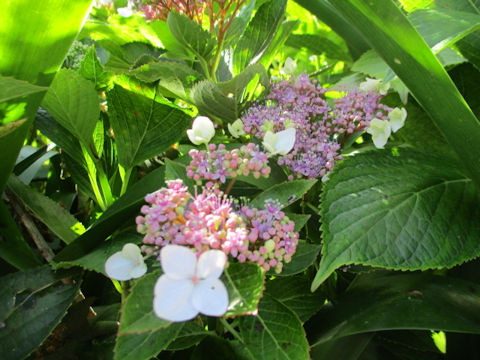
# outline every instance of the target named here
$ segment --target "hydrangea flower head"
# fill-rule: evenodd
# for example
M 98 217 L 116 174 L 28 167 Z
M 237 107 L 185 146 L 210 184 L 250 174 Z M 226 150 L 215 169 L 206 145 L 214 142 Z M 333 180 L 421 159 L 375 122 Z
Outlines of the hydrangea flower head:
M 200 313 L 209 316 L 222 316 L 227 310 L 229 301 L 227 289 L 219 278 L 223 271 L 227 259 L 225 254 L 218 250 L 210 250 L 203 253 L 197 258 L 196 254 L 186 247 L 177 245 L 169 245 L 162 248 L 160 255 L 161 266 L 164 273 L 155 283 L 153 307 L 155 314 L 159 317 L 168 321 L 179 322 L 190 320 Z

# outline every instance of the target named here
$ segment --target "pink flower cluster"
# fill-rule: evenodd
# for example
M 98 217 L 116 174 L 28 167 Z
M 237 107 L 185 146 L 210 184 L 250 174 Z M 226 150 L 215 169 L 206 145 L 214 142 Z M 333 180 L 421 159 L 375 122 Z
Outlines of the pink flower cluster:
M 297 177 L 316 178 L 326 175 L 333 167 L 336 161 L 341 159 L 339 152 L 342 145 L 337 141 L 340 134 L 366 130 L 373 117 L 387 120 L 387 114 L 391 109 L 379 103 L 382 97 L 374 92 L 369 93 L 354 91 L 335 101 L 333 109 L 328 105 L 324 95 L 327 89 L 321 87 L 315 80 L 311 81 L 307 74 L 301 74 L 298 78 L 292 77 L 289 81 L 285 80 L 273 85 L 265 103 L 252 106 L 242 117 L 244 125 L 243 129 L 246 133 L 262 138 L 267 130 L 277 132 L 292 126 L 296 128 L 296 138 L 293 150 L 288 154 L 279 158 L 277 163 L 287 166 L 291 171 L 290 179 Z
M 257 263 L 266 271 L 272 268 L 278 273 L 282 272 L 283 264 L 289 262 L 296 249 L 299 234 L 293 230 L 295 225 L 281 210 L 279 204 L 273 201 L 267 201 L 264 209 L 251 208 L 245 205 L 239 208 L 235 206 L 232 200 L 216 188 L 205 188 L 201 193 L 194 196 L 190 195 L 181 180 L 167 181 L 168 188 L 163 188 L 152 194 L 147 195 L 145 199 L 149 205 L 145 205 L 140 209 L 143 215 L 136 218 L 137 230 L 144 235 L 143 243 L 159 246 L 170 244 L 186 245 L 192 247 L 199 253 L 212 249 L 218 249 L 241 262 L 249 261 Z
M 186 167 L 188 177 L 192 178 L 199 183 L 202 179 L 217 182 L 226 183 L 226 176 L 236 177 L 240 175 L 248 176 L 250 173 L 256 178 L 262 176 L 267 178 L 272 169 L 268 166 L 268 156 L 263 152 L 254 143 L 249 143 L 231 151 L 227 150 L 224 144 L 217 145 L 211 144 L 208 145 L 208 151 L 201 151 L 194 149 L 190 150 L 189 154 L 192 159 L 189 166 Z

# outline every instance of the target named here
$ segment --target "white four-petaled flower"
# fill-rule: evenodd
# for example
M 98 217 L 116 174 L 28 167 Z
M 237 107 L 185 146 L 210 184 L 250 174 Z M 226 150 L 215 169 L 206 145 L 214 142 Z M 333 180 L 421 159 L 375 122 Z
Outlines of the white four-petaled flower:
M 281 74 L 288 75 L 293 75 L 297 68 L 297 66 L 296 61 L 289 57 L 287 57 L 281 70 L 280 69 Z
M 136 245 L 132 243 L 128 243 L 123 246 L 122 251 L 117 252 L 108 258 L 105 264 L 105 271 L 108 277 L 117 280 L 124 281 L 143 276 L 147 272 L 147 267 L 143 259 L 140 248 Z
M 391 126 L 392 132 L 396 132 L 397 131 L 404 126 L 407 115 L 406 109 L 405 108 L 401 108 L 395 107 L 388 115 L 389 121 Z
M 197 261 L 197 255 L 186 247 L 175 245 L 166 245 L 160 252 L 160 258 L 162 269 L 164 273 L 157 281 L 154 290 L 154 297 L 153 306 L 155 314 L 159 317 L 168 321 L 180 322 L 192 319 L 200 313 L 209 316 L 221 316 L 226 312 L 228 305 L 228 294 L 225 286 L 219 278 L 223 271 L 227 259 L 225 254 L 219 250 L 209 250 L 201 254 Z
M 383 148 L 387 142 L 388 139 L 391 133 L 391 124 L 387 121 L 381 120 L 377 118 L 373 118 L 370 123 L 368 130 L 367 128 L 367 133 L 371 134 L 374 145 L 378 148 Z
M 390 83 L 389 82 L 385 83 L 382 82 L 382 80 L 370 78 L 367 77 L 365 81 L 359 84 L 359 88 L 361 91 L 370 92 L 376 92 L 380 94 L 381 95 L 386 95 L 390 87 Z
M 187 130 L 187 135 L 191 142 L 196 145 L 204 144 L 208 144 L 215 134 L 215 130 L 214 126 L 212 122 L 208 117 L 202 116 L 197 116 L 193 122 L 191 129 Z
M 231 125 L 229 122 L 228 127 L 228 129 L 231 135 L 235 138 L 245 135 L 245 131 L 243 129 L 244 124 L 243 123 L 241 119 L 236 119 Z
M 295 128 L 288 128 L 276 133 L 270 131 L 266 131 L 263 141 L 263 145 L 268 152 L 272 155 L 276 154 L 285 155 L 292 150 L 295 143 L 296 132 Z

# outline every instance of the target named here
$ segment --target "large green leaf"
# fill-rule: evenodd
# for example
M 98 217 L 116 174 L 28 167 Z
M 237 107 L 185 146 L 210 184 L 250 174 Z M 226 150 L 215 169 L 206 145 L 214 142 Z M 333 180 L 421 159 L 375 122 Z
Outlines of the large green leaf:
M 30 211 L 56 235 L 67 244 L 71 243 L 78 235 L 74 230 L 77 226 L 79 230 L 84 226 L 76 220 L 67 210 L 46 196 L 24 184 L 15 176 L 11 175 L 7 183 L 7 187 L 19 198 Z
M 92 135 L 99 117 L 100 109 L 98 96 L 93 83 L 85 79 L 78 73 L 72 70 L 66 69 L 62 69 L 56 75 L 42 103 L 42 104 L 59 124 L 75 136 L 87 146 L 92 142 Z
M 224 93 L 218 84 L 210 80 L 205 80 L 197 83 L 193 86 L 190 92 L 190 100 L 198 109 L 200 113 L 225 120 L 229 122 L 235 121 L 238 118 L 236 108 L 235 102 Z
M 316 183 L 316 180 L 292 180 L 294 181 L 289 181 L 276 185 L 275 185 L 261 193 L 251 202 L 251 206 L 259 208 L 264 208 L 265 201 L 269 199 L 275 199 L 279 201 L 282 207 L 286 207 L 300 198 Z
M 117 86 L 107 94 L 107 100 L 109 104 L 110 118 L 116 141 L 119 162 L 125 169 L 129 169 L 145 160 L 161 153 L 183 136 L 190 125 L 191 118 L 182 111 L 167 104 L 163 104 Z
M 473 32 L 480 29 L 480 15 L 467 12 L 456 11 L 448 9 L 429 9 L 427 10 L 419 10 L 410 14 L 408 18 L 417 29 L 434 52 L 438 52 L 444 48 L 453 44 Z
M 480 198 L 473 181 L 456 169 L 456 164 L 447 158 L 406 148 L 395 151 L 393 156 L 387 151 L 366 153 L 347 159 L 337 167 L 324 188 L 321 205 L 323 238 L 322 257 L 317 275 L 311 289 L 317 288 L 336 268 L 346 264 L 361 264 L 401 270 L 420 270 L 449 267 L 462 263 L 480 255 L 480 224 L 477 220 L 480 215 L 478 204 Z
M 311 34 L 290 34 L 285 44 L 288 46 L 298 49 L 304 48 L 308 49 L 311 53 L 319 55 L 324 53 L 327 58 L 343 61 L 351 61 L 350 55 L 343 50 L 343 48 L 327 38 L 322 36 Z
M 229 305 L 225 316 L 234 316 L 254 313 L 257 309 L 258 304 L 263 291 L 264 283 L 264 274 L 262 269 L 257 264 L 249 263 L 231 263 L 228 268 L 224 271 L 223 279 L 229 295 Z
M 208 59 L 217 43 L 210 33 L 205 30 L 199 25 L 185 15 L 181 15 L 174 11 L 169 13 L 167 21 L 171 33 L 179 43 L 199 57 L 206 59 Z
M 91 1 L 87 0 L 72 1 L 68 0 L 50 0 L 32 3 L 28 0 L 17 0 L 3 4 L 0 20 L 0 52 L 0 75 L 27 81 L 32 84 L 40 86 L 48 86 L 52 80 L 55 72 L 60 66 L 88 11 Z M 26 107 L 13 119 L 15 127 L 0 127 L 0 148 L 9 150 L 2 151 L 0 158 L 0 191 L 3 189 L 14 164 L 37 109 L 44 95 L 44 92 L 37 92 L 29 95 L 25 100 Z
M 113 73 L 104 70 L 102 65 L 101 65 L 96 53 L 95 46 L 91 46 L 91 47 L 83 59 L 80 65 L 79 73 L 86 79 L 90 80 L 94 82 L 97 90 L 103 90 L 108 89 L 112 86 L 112 81 Z
M 173 95 L 183 99 L 187 99 L 190 89 L 196 81 L 200 80 L 202 76 L 194 70 L 184 64 L 175 62 L 156 62 L 154 63 L 146 64 L 132 71 L 136 78 L 142 81 L 149 82 L 158 81 L 158 85 L 160 90 L 165 96 L 169 96 Z
M 457 332 L 480 333 L 480 285 L 456 278 L 417 273 L 413 274 L 391 274 L 383 272 L 376 272 L 357 277 L 347 291 L 334 303 L 328 303 L 306 325 L 311 345 L 315 346 L 324 342 L 355 334 L 383 330 L 406 329 L 432 329 Z
M 130 221 L 133 223 L 134 218 L 139 212 L 140 207 L 144 202 L 144 198 L 146 194 L 156 191 L 164 184 L 164 179 L 165 169 L 163 167 L 153 171 L 136 183 L 121 197 L 111 206 L 101 216 L 87 231 L 58 253 L 54 260 L 58 262 L 73 260 L 82 257 L 101 244 L 103 240 Z
M 12 77 L 6 77 L 0 76 L 0 103 L 10 100 L 36 93 L 48 91 L 46 87 L 39 86 L 31 84 L 26 81 L 18 80 Z
M 68 274 L 56 274 L 47 266 L 11 274 L 0 279 L 0 302 L 2 306 L 0 312 L 0 320 L 3 325 L 0 331 L 0 349 L 3 359 L 10 360 L 22 359 L 34 350 L 50 333 L 60 321 L 72 301 L 77 294 L 80 283 L 74 284 L 69 284 L 59 281 Z
M 154 285 L 162 273 L 160 269 L 144 276 L 138 280 L 132 288 L 130 293 L 123 306 L 122 311 L 122 316 L 119 331 L 119 335 L 135 334 L 139 334 L 151 331 L 155 331 L 170 326 L 171 322 L 159 318 L 154 314 L 153 309 Z
M 365 40 L 360 32 L 355 28 L 354 23 L 350 23 L 326 0 L 294 0 L 300 5 L 311 12 L 313 14 L 321 21 L 327 25 L 345 40 L 353 58 L 356 59 L 366 51 L 370 49 L 370 45 Z
M 288 360 L 292 359 L 304 360 L 309 359 L 309 349 L 305 333 L 300 320 L 295 313 L 287 307 L 267 294 L 265 294 L 260 303 L 258 315 L 254 316 L 246 316 L 239 318 L 240 335 L 246 348 L 253 359 L 266 360 Z
M 114 360 L 146 360 L 150 359 L 166 348 L 175 338 L 185 324 L 183 323 L 176 323 L 165 328 L 154 331 L 150 331 L 139 334 L 118 335 L 114 350 Z
M 392 0 L 374 0 L 366 2 L 359 0 L 331 0 L 331 2 L 343 16 L 351 22 L 365 37 L 372 46 L 406 85 L 413 95 L 432 118 L 434 122 L 473 177 L 476 183 L 480 185 L 480 159 L 477 155 L 480 151 L 480 123 L 469 108 L 444 69 L 419 34 Z
M 288 276 L 300 273 L 307 269 L 311 265 L 313 264 L 317 257 L 321 247 L 319 244 L 310 244 L 303 240 L 299 240 L 296 250 L 290 262 L 285 264 L 283 268 L 281 273 L 277 274 L 272 270 L 269 272 L 271 275 L 282 276 Z
M 274 37 L 284 15 L 286 4 L 286 0 L 273 0 L 265 3 L 258 9 L 254 17 L 250 22 L 238 42 L 233 55 L 233 70 L 236 75 L 242 71 L 249 65 L 257 60 L 266 49 Z
M 310 286 L 311 282 L 307 276 L 299 275 L 298 276 L 282 277 L 267 282 L 266 287 L 266 293 L 272 296 L 297 314 L 302 322 L 306 321 L 317 312 L 323 305 L 325 301 L 325 296 L 319 292 L 312 293 L 310 290 Z
M 37 256 L 25 240 L 17 225 L 3 200 L 0 203 L 0 254 L 1 258 L 10 264 L 21 270 L 23 270 L 41 265 L 42 263 L 38 255 Z

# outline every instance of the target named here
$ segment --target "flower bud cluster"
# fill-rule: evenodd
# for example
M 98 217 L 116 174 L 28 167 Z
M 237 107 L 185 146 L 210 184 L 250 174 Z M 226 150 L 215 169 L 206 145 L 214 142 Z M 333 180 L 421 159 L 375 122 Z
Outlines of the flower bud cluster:
M 301 74 L 296 78 L 292 76 L 289 81 L 285 80 L 273 85 L 266 102 L 262 104 L 258 103 L 253 106 L 243 115 L 242 120 L 244 124 L 243 130 L 248 134 L 261 138 L 269 131 L 278 132 L 293 126 L 296 130 L 296 138 L 292 151 L 278 158 L 278 163 L 289 168 L 291 172 L 290 178 L 314 178 L 323 177 L 331 171 L 336 161 L 342 158 L 339 154 L 342 145 L 337 141 L 340 135 L 345 133 L 344 137 L 354 132 L 367 130 L 372 119 L 388 120 L 388 114 L 392 109 L 380 103 L 382 96 L 373 91 L 365 92 L 356 90 L 339 99 L 334 100 L 333 108 L 329 106 L 325 98 L 326 89 L 320 86 L 315 80 L 311 81 L 307 74 Z
M 228 256 L 235 258 L 240 262 L 248 261 L 257 263 L 265 270 L 274 269 L 277 273 L 281 272 L 284 264 L 289 262 L 296 249 L 299 234 L 294 231 L 295 224 L 281 210 L 279 203 L 272 200 L 265 201 L 265 209 L 252 208 L 246 205 L 239 207 L 231 199 L 215 188 L 205 188 L 201 193 L 194 196 L 190 195 L 181 180 L 167 181 L 168 187 L 146 196 L 146 201 L 150 204 L 142 207 L 141 211 L 143 215 L 136 218 L 137 230 L 145 236 L 143 240 L 144 244 L 155 245 L 161 247 L 171 244 L 184 245 L 194 248 L 198 254 L 213 249 L 221 250 Z
M 191 163 L 186 167 L 188 177 L 192 178 L 199 183 L 203 180 L 225 183 L 227 176 L 234 177 L 242 175 L 247 176 L 251 173 L 255 178 L 264 177 L 268 177 L 272 169 L 268 166 L 268 158 L 267 154 L 261 151 L 258 146 L 253 143 L 249 143 L 231 151 L 227 150 L 224 144 L 217 145 L 213 144 L 208 144 L 208 151 L 192 149 L 189 153 L 192 159 Z

